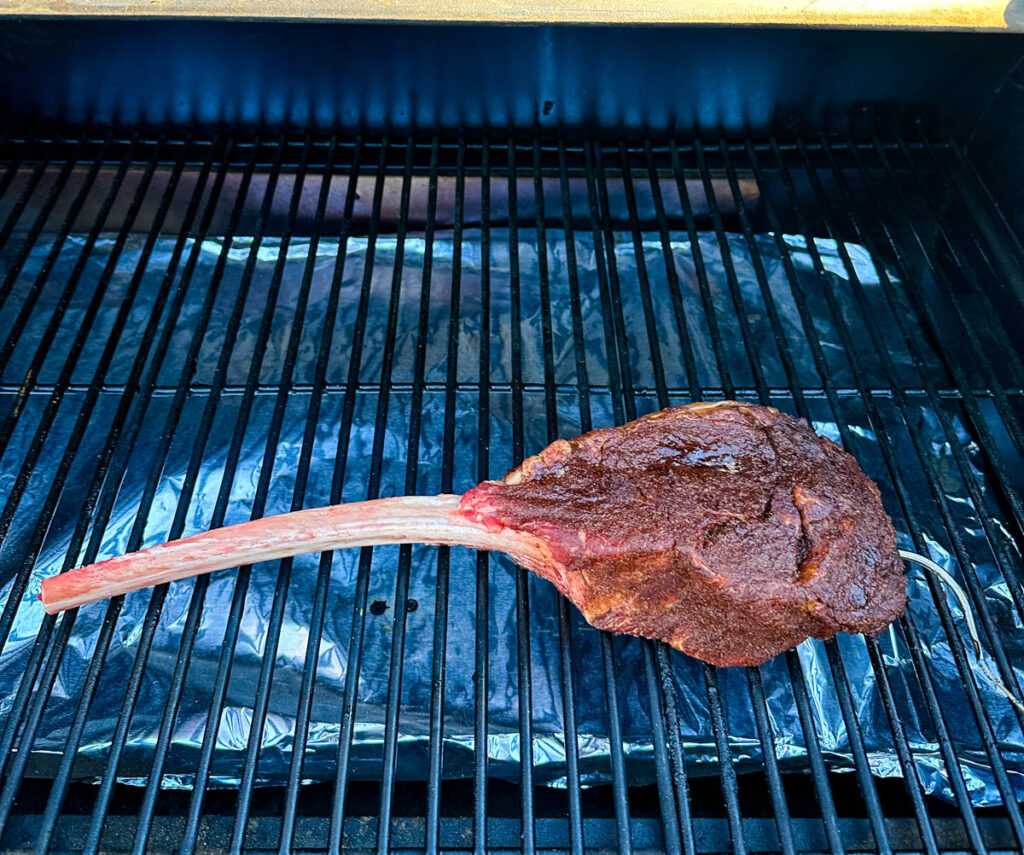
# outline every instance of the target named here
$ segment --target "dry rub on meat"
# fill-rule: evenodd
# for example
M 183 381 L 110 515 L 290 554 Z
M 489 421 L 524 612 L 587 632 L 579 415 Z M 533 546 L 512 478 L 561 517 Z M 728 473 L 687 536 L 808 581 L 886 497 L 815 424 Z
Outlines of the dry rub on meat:
M 620 427 L 593 431 L 573 440 L 558 440 L 499 481 L 485 482 L 460 496 L 390 498 L 298 512 L 220 529 L 45 579 L 40 596 L 47 611 L 54 612 L 139 588 L 220 569 L 341 547 L 410 542 L 459 545 L 504 552 L 555 585 L 597 628 L 662 640 L 680 650 L 716 665 L 756 665 L 810 637 L 829 638 L 837 632 L 878 633 L 904 612 L 906 585 L 893 527 L 882 506 L 878 490 L 851 456 L 798 420 L 770 408 L 728 401 L 696 404 L 660 411 Z

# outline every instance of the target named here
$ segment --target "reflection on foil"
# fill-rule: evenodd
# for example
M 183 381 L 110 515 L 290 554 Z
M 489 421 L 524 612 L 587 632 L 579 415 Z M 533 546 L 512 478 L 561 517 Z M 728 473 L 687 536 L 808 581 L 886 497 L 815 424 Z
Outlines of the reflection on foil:
M 746 241 L 726 237 L 740 290 L 731 290 L 716 236 L 699 235 L 709 287 L 702 293 L 691 243 L 674 233 L 671 243 L 685 325 L 677 323 L 660 240 L 650 235 L 642 242 L 666 384 L 676 404 L 688 400 L 684 332 L 698 382 L 713 397 L 727 378 L 748 398 L 756 388 L 738 320 L 742 310 L 769 390 L 789 387 L 782 347 L 790 356 L 817 431 L 838 440 L 837 417 L 849 427 L 854 453 L 879 484 L 890 512 L 901 509 L 875 435 L 882 428 L 893 444 L 933 559 L 963 580 L 907 432 L 909 424 L 935 452 L 934 465 L 1010 661 L 1023 662 L 1024 631 L 978 516 L 987 514 L 1005 560 L 1016 560 L 978 450 L 960 421 L 956 401 L 942 401 L 958 434 L 946 435 L 930 400 L 919 393 L 902 412 L 886 394 L 875 398 L 882 425 L 868 421 L 849 362 L 853 356 L 879 388 L 889 383 L 865 326 L 867 313 L 888 342 L 897 382 L 919 390 L 921 370 L 940 386 L 948 381 L 930 350 L 918 364 L 902 345 L 898 322 L 917 324 L 899 294 L 891 309 L 870 256 L 849 244 L 865 305 L 859 305 L 834 241 L 817 241 L 828 275 L 818 277 L 802 238 L 785 237 L 839 404 L 838 414 L 828 404 L 799 310 L 773 234 L 756 238 L 770 292 L 778 307 L 784 341 L 774 336 Z M 180 505 L 186 512 L 185 535 L 206 528 L 219 493 L 230 490 L 226 524 L 247 519 L 252 509 L 310 243 L 291 240 L 276 306 L 266 300 L 281 245 L 277 238 L 262 241 L 209 437 L 197 433 L 252 247 L 250 239 L 204 242 L 154 396 L 149 400 L 104 533 L 100 558 L 123 551 L 154 465 L 160 480 L 146 515 L 146 545 L 163 540 Z M 458 322 L 451 325 L 452 237 L 439 234 L 433 245 L 429 300 L 421 306 L 426 244 L 419 236 L 405 240 L 381 470 L 381 496 L 404 493 L 414 369 L 424 310 L 426 343 L 417 493 L 440 492 L 450 329 L 457 337 L 454 490 L 475 483 L 482 318 L 489 312 L 490 476 L 497 477 L 512 465 L 512 359 L 521 357 L 526 452 L 546 445 L 544 338 L 536 236 L 519 230 L 521 354 L 512 353 L 508 232 L 492 229 L 488 304 L 484 306 L 480 233 L 463 234 Z M 310 404 L 320 397 L 310 478 L 301 503 L 307 507 L 326 503 L 336 463 L 361 295 L 366 313 L 344 480 L 344 500 L 365 498 L 377 416 L 397 241 L 349 239 L 335 317 L 322 312 L 336 271 L 337 240 L 320 241 L 279 437 L 275 444 L 265 514 L 289 510 Z M 354 778 L 379 778 L 386 725 L 392 635 L 396 612 L 406 620 L 397 762 L 400 777 L 421 780 L 427 773 L 438 551 L 414 546 L 408 604 L 393 602 L 398 548 L 376 548 L 370 570 L 350 771 Z M 253 722 L 254 697 L 263 657 L 276 656 L 257 772 L 259 784 L 282 784 L 288 775 L 319 556 L 294 561 L 277 651 L 266 649 L 278 565 L 253 568 L 217 731 L 210 782 L 228 787 L 238 783 Z M 452 550 L 445 670 L 443 775 L 471 777 L 476 750 L 487 750 L 489 775 L 517 779 L 521 760 L 515 583 L 509 561 L 493 556 L 489 565 L 487 743 L 474 744 L 476 557 L 465 549 Z M 334 777 L 360 554 L 335 554 L 302 776 L 312 782 Z M 190 787 L 204 736 L 237 574 L 230 570 L 211 576 L 164 767 L 164 787 Z M 1001 798 L 927 583 L 910 573 L 910 610 L 971 797 L 980 806 Z M 551 585 L 530 579 L 530 653 L 535 781 L 566 786 L 565 743 L 556 596 Z M 195 583 L 171 584 L 149 655 L 118 772 L 124 782 L 143 784 L 151 764 Z M 126 597 L 82 738 L 76 775 L 88 779 L 102 775 L 151 594 L 146 590 Z M 572 648 L 580 778 L 587 785 L 610 781 L 608 711 L 599 634 L 572 613 Z M 948 775 L 903 632 L 895 627 L 880 637 L 880 650 L 918 775 L 927 791 L 951 799 Z M 104 603 L 80 610 L 38 731 L 28 771 L 45 775 L 62 751 L 100 631 Z M 35 600 L 41 579 L 60 568 L 81 510 L 73 490 L 58 506 L 0 662 L 0 716 L 12 706 L 43 616 Z M 575 236 L 579 309 L 594 426 L 614 422 L 605 311 L 595 248 L 589 234 Z M 578 380 L 564 234 L 547 231 L 557 431 L 562 436 L 579 432 Z M 654 753 L 643 641 L 616 637 L 614 671 L 630 781 L 654 780 Z M 121 345 L 115 352 L 79 455 L 84 459 L 104 447 L 140 341 L 131 337 L 147 318 L 174 244 L 158 240 Z M 840 637 L 838 647 L 873 773 L 901 775 L 889 722 L 863 638 Z M 631 383 L 641 412 L 656 409 L 656 380 L 632 234 L 616 235 L 615 260 Z M 684 655 L 669 654 L 679 739 L 691 774 L 713 774 L 718 760 L 701 665 Z M 850 742 L 824 644 L 814 641 L 797 649 L 821 750 L 833 770 L 852 769 Z M 806 769 L 807 751 L 786 656 L 761 667 L 776 756 L 784 770 Z M 761 747 L 745 671 L 719 672 L 730 742 L 738 770 L 761 768 Z M 74 336 L 56 337 L 0 466 L 0 493 L 10 487 Z M 172 424 L 170 404 L 196 320 L 222 253 L 226 261 L 193 379 L 164 462 L 152 460 L 159 435 Z M 1013 787 L 1024 796 L 1024 738 L 1013 710 L 981 672 L 979 687 Z M 28 556 L 18 553 L 36 525 L 44 489 L 26 493 L 0 553 L 6 584 Z M 99 241 L 61 326 L 73 331 L 114 242 Z M 47 314 L 34 311 L 3 379 L 19 381 L 45 331 Z M 121 252 L 106 308 L 113 314 L 140 256 L 143 238 L 132 237 Z M 74 357 L 76 383 L 91 383 L 105 342 L 105 331 Z M 37 244 L 1 323 L 8 323 L 50 248 Z M 970 460 L 986 507 L 974 508 L 951 452 L 954 442 Z M 325 387 L 312 388 L 323 324 L 334 324 Z M 823 290 L 834 294 L 859 352 L 845 353 Z M 223 484 L 231 435 L 247 419 L 240 463 L 228 487 Z M 247 413 L 241 391 L 254 355 L 263 356 L 259 388 Z M 203 462 L 190 495 L 182 495 L 189 458 L 201 441 Z M 46 286 L 57 289 L 76 254 L 63 252 Z M 71 421 L 83 403 L 82 388 L 72 387 L 61 406 Z M 707 318 L 711 310 L 722 336 L 716 353 Z M 38 463 L 40 479 L 60 460 L 59 452 Z M 260 341 L 261 319 L 273 311 L 268 340 Z M 792 411 L 794 401 L 781 391 L 771 402 Z M 902 547 L 914 548 L 898 515 Z

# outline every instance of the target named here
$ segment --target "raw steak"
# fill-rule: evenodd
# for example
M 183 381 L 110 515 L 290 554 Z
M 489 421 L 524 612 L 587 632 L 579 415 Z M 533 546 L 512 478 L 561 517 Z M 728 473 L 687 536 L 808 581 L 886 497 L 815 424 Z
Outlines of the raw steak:
M 882 506 L 878 490 L 851 456 L 798 420 L 771 408 L 729 401 L 696 404 L 660 411 L 620 427 L 593 431 L 573 440 L 558 440 L 498 481 L 485 482 L 460 496 L 390 498 L 304 511 L 223 528 L 45 579 L 40 596 L 47 611 L 54 612 L 151 585 L 215 570 L 322 550 L 387 543 L 426 542 L 501 551 L 554 584 L 598 628 L 660 640 L 715 665 L 756 665 L 810 637 L 829 638 L 837 632 L 878 633 L 904 612 L 906 585 L 893 527 Z

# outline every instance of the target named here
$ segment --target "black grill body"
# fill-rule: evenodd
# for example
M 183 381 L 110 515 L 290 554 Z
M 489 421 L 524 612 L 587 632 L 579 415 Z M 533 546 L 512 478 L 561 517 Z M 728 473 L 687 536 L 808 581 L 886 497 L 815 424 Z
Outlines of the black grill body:
M 0 844 L 7 851 L 772 851 L 1021 851 L 1021 733 L 1021 693 L 1024 385 L 1016 68 L 1022 42 L 1007 36 L 706 29 L 432 28 L 84 21 L 12 24 L 4 36 L 0 194 L 0 501 L 1 646 L 18 671 L 0 669 Z M 813 659 L 792 651 L 762 669 L 720 670 L 685 662 L 663 647 L 597 634 L 542 584 L 494 557 L 426 548 L 375 550 L 236 570 L 47 618 L 31 610 L 40 565 L 66 568 L 106 552 L 289 508 L 398 493 L 455 492 L 501 472 L 552 439 L 673 404 L 724 397 L 769 403 L 833 432 L 876 479 L 907 548 L 945 558 L 968 597 L 989 664 L 979 669 L 956 602 L 938 581 L 915 576 L 916 605 L 888 636 L 820 644 Z M 534 747 L 532 763 L 486 751 L 487 743 Z M 595 706 L 606 745 L 590 750 Z

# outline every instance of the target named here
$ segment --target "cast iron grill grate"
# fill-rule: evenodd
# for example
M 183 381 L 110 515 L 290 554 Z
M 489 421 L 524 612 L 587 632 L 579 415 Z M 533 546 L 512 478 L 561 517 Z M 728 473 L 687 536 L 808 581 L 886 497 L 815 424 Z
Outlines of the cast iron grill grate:
M 770 702 L 778 674 L 694 668 L 717 766 L 695 764 L 683 733 L 670 651 L 595 633 L 521 571 L 512 575 L 493 558 L 407 548 L 258 570 L 274 582 L 253 619 L 251 568 L 45 620 L 31 613 L 32 568 L 47 555 L 94 556 L 116 535 L 132 546 L 250 514 L 390 492 L 450 492 L 499 473 L 552 438 L 688 400 L 726 396 L 770 403 L 833 427 L 845 446 L 864 450 L 908 548 L 950 556 L 969 592 L 993 666 L 1019 699 L 1017 648 L 999 621 L 1024 618 L 1020 572 L 1023 360 L 1013 331 L 1021 309 L 1024 254 L 959 148 L 927 139 L 659 144 L 362 138 L 124 138 L 112 135 L 4 141 L 0 197 L 0 451 L 3 600 L 0 647 L 25 647 L 0 709 L 0 841 L 5 849 L 147 851 L 619 849 L 669 851 L 1019 850 L 1024 844 L 1017 771 L 1003 735 L 1023 721 L 1012 705 L 991 702 L 944 590 L 930 579 L 920 584 L 949 639 L 949 663 L 935 663 L 912 617 L 894 631 L 907 660 L 898 668 L 885 638 L 862 642 L 878 716 L 866 717 L 845 647 L 825 644 L 816 674 L 793 652 L 778 661 L 807 749 L 799 769 L 784 759 Z M 501 780 L 483 752 L 472 754 L 469 778 L 443 781 L 446 698 L 461 679 L 472 702 L 467 728 L 478 746 L 492 738 L 491 695 L 497 662 L 511 665 L 519 746 L 536 744 L 537 697 L 556 699 L 566 734 L 563 788 L 542 787 L 536 762 Z M 278 785 L 259 787 L 285 647 L 301 662 L 300 683 L 289 688 L 300 748 L 309 737 L 326 635 L 336 627 L 330 582 L 340 560 L 354 561 L 353 608 L 339 637 L 347 658 L 335 711 L 337 749 L 328 782 L 307 784 L 302 751 L 290 746 Z M 404 780 L 409 660 L 428 673 L 420 780 Z M 240 682 L 249 695 L 232 788 L 216 789 L 217 732 Z M 580 752 L 581 698 L 596 684 L 607 705 L 607 751 L 596 761 Z M 830 745 L 812 711 L 821 692 L 833 696 L 855 774 L 828 772 Z M 963 741 L 975 741 L 1004 807 L 976 807 L 957 752 Z M 645 709 L 650 783 L 635 785 L 636 736 L 624 733 L 624 708 Z M 873 778 L 870 766 L 875 726 L 886 727 L 899 779 Z M 381 727 L 372 781 L 360 776 L 355 737 L 371 722 Z M 365 668 L 386 675 L 380 722 L 363 719 Z M 193 701 L 207 711 L 190 754 L 178 757 L 177 728 Z M 306 637 L 287 633 L 298 577 L 310 578 Z M 924 795 L 916 761 L 926 755 L 950 788 L 948 802 Z M 550 691 L 536 680 L 538 624 L 554 640 Z M 755 749 L 734 739 L 736 690 L 751 708 Z M 192 657 L 198 639 L 216 630 L 220 655 L 205 672 Z M 142 738 L 134 712 L 156 691 L 162 714 Z M 955 705 L 935 688 L 944 664 L 960 674 Z M 457 669 L 451 647 L 468 630 L 470 668 Z M 102 754 L 90 753 L 97 717 L 110 718 Z M 496 628 L 490 616 L 506 596 L 515 619 Z M 198 782 L 191 790 L 161 788 L 183 769 Z M 242 655 L 254 618 L 260 626 L 260 650 Z M 925 720 L 935 751 L 914 741 L 916 721 Z M 855 252 L 878 274 L 868 293 Z M 981 579 L 974 566 L 993 566 L 1001 584 Z M 88 664 L 73 679 L 66 670 L 71 655 Z M 126 522 L 116 517 L 126 491 L 133 510 Z M 175 501 L 159 515 L 169 480 Z M 337 446 L 324 464 L 325 431 Z M 964 536 L 968 510 L 977 536 Z

